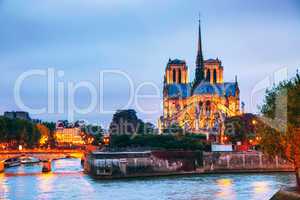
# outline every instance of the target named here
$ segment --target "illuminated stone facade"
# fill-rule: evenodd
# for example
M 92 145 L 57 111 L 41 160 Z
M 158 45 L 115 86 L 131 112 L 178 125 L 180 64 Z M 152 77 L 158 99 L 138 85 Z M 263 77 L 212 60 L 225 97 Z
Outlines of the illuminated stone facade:
M 163 115 L 159 121 L 159 126 L 161 130 L 168 127 L 172 124 L 176 123 L 186 130 L 196 133 L 200 133 L 202 132 L 218 134 L 224 130 L 223 121 L 228 116 L 234 116 L 240 113 L 239 87 L 236 79 L 234 82 L 224 82 L 223 77 L 223 73 L 224 67 L 219 59 L 213 59 L 203 60 L 202 52 L 200 22 L 199 22 L 199 36 L 196 63 L 196 72 L 194 81 L 190 82 L 188 76 L 188 67 L 185 61 L 176 59 L 172 60 L 170 58 L 165 69 L 163 95 Z
M 85 143 L 84 139 L 83 141 L 83 137 L 84 133 L 79 129 L 81 128 L 60 128 L 62 129 L 57 129 L 54 134 L 55 140 L 58 146 L 62 146 L 77 145 L 84 145 Z

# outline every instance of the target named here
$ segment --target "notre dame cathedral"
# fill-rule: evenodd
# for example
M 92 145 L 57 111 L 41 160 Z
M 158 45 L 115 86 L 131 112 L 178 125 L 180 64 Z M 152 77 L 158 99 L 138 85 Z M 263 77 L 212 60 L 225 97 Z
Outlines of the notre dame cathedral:
M 237 79 L 233 82 L 224 82 L 223 77 L 224 68 L 221 61 L 218 59 L 210 59 L 204 60 L 202 50 L 200 20 L 199 25 L 196 65 L 195 79 L 190 82 L 188 76 L 188 66 L 184 60 L 174 59 L 175 60 L 169 59 L 165 69 L 163 93 L 163 116 L 160 117 L 159 122 L 160 131 L 166 128 L 175 123 L 176 123 L 184 129 L 190 132 L 197 133 L 201 133 L 217 135 L 224 131 L 224 119 L 227 117 L 238 115 L 240 114 L 240 108 L 239 89 Z

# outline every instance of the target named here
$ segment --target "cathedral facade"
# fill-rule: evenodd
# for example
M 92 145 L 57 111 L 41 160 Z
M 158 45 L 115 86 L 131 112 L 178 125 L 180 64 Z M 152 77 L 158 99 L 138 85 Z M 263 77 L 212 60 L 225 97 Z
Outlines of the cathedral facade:
M 224 82 L 223 77 L 224 68 L 221 61 L 217 58 L 204 60 L 202 52 L 200 20 L 199 22 L 198 45 L 197 50 L 195 78 L 193 81 L 189 81 L 188 74 L 188 66 L 184 60 L 174 59 L 175 60 L 169 59 L 165 69 L 163 93 L 163 116 L 160 117 L 159 122 L 159 126 L 161 130 L 165 129 L 175 123 L 189 132 L 198 133 L 221 134 L 224 130 L 224 121 L 226 117 L 234 116 L 240 114 L 240 108 L 239 89 L 237 79 L 233 82 Z

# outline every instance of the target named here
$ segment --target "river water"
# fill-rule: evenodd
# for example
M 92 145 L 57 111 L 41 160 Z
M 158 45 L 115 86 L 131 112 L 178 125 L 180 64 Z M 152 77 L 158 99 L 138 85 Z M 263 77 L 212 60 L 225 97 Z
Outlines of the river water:
M 41 199 L 42 200 L 69 200 L 73 199 L 86 200 L 90 200 L 94 199 L 101 200 L 123 200 L 127 199 L 142 200 L 150 199 L 153 200 L 167 199 L 174 200 L 216 200 L 220 199 L 241 200 L 261 200 L 268 199 L 279 189 L 283 186 L 291 185 L 295 184 L 294 175 L 290 173 L 249 174 L 234 174 L 186 176 L 138 179 L 105 181 L 95 180 L 82 173 L 82 168 L 78 159 L 65 159 L 54 161 L 52 166 L 53 172 L 45 174 L 41 173 L 41 166 L 39 165 L 13 167 L 6 169 L 5 173 L 0 174 L 0 199 L 25 200 Z

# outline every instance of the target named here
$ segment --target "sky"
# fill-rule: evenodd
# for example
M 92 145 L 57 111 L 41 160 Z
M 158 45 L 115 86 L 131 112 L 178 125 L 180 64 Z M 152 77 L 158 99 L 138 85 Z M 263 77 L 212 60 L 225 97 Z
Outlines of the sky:
M 32 118 L 37 118 L 47 121 L 55 121 L 61 119 L 68 119 L 72 120 L 83 119 L 90 123 L 96 123 L 107 127 L 115 110 L 127 108 L 134 108 L 141 119 L 155 123 L 162 112 L 162 89 L 165 66 L 169 58 L 185 59 L 189 68 L 189 77 L 192 81 L 194 76 L 199 12 L 201 17 L 203 53 L 205 59 L 218 57 L 222 61 L 225 81 L 234 81 L 234 77 L 237 76 L 241 93 L 240 100 L 245 102 L 245 112 L 258 112 L 257 106 L 262 104 L 265 89 L 285 78 L 293 76 L 300 65 L 300 2 L 296 0 L 191 0 L 187 1 L 175 0 L 109 0 L 0 0 L 0 60 L 1 76 L 0 83 L 0 112 L 18 110 L 36 111 L 31 113 Z

